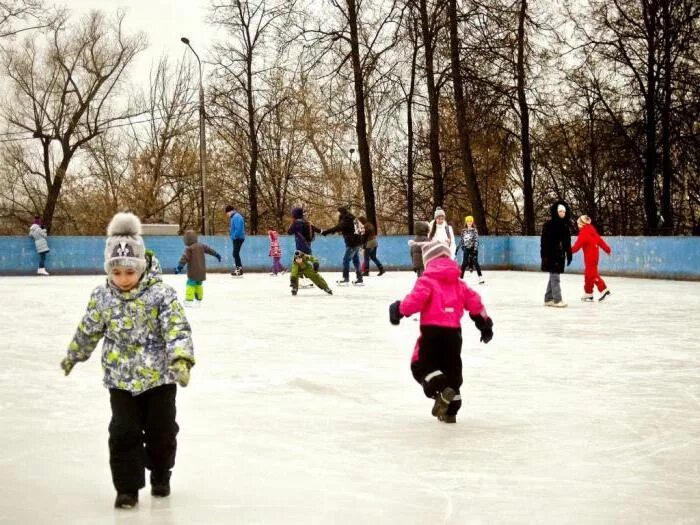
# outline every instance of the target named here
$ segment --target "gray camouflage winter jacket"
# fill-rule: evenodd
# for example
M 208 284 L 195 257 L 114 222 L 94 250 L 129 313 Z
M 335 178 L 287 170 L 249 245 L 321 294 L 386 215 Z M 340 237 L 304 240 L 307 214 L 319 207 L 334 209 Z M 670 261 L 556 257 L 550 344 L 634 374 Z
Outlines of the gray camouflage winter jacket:
M 67 356 L 71 362 L 87 361 L 100 339 L 104 338 L 102 350 L 102 365 L 104 372 L 104 387 L 130 391 L 134 395 L 164 384 L 176 383 L 176 373 L 168 368 L 178 359 L 185 359 L 191 366 L 195 364 L 191 335 L 191 329 L 181 305 L 173 288 L 162 282 L 157 258 L 153 257 L 155 264 L 151 264 L 136 288 L 128 292 L 122 292 L 109 282 L 94 289 L 91 295 L 86 312 L 68 349 Z

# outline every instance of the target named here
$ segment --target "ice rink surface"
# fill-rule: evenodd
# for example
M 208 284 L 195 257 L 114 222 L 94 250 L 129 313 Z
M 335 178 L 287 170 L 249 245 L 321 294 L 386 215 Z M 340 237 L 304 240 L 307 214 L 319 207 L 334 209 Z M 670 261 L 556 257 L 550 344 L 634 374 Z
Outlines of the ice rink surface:
M 209 274 L 203 308 L 189 310 L 197 360 L 189 387 L 178 391 L 178 452 L 170 498 L 155 500 L 145 488 L 136 510 L 114 510 L 107 444 L 109 397 L 101 382 L 99 351 L 65 378 L 59 366 L 92 290 L 104 277 L 0 277 L 2 352 L 0 379 L 0 522 L 18 524 L 297 524 L 700 523 L 700 282 L 607 278 L 612 294 L 604 303 L 582 304 L 582 275 L 561 276 L 566 310 L 542 306 L 547 276 L 541 273 L 486 272 L 487 285 L 476 286 L 495 322 L 493 342 L 483 346 L 469 318 L 463 322 L 464 403 L 456 425 L 439 424 L 430 414 L 431 404 L 410 374 L 409 361 L 420 324 L 407 318 L 397 328 L 388 323 L 388 303 L 407 294 L 415 279 L 410 272 L 392 272 L 367 279 L 365 288 L 340 288 L 333 285 L 338 273 L 325 273 L 336 295 L 303 288 L 297 297 L 290 296 L 287 276 Z M 164 278 L 183 295 L 186 277 L 169 275 Z

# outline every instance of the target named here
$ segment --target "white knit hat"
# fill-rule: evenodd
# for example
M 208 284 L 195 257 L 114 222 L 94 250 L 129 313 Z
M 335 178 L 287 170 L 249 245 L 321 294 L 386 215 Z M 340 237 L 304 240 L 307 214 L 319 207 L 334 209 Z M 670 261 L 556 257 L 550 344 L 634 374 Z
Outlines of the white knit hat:
M 445 211 L 440 207 L 437 207 L 434 214 L 434 218 L 436 218 L 440 216 L 445 217 L 446 215 Z
M 116 213 L 108 225 L 106 243 L 104 256 L 105 260 L 104 267 L 106 273 L 110 273 L 113 267 L 133 267 L 141 274 L 145 271 L 146 265 L 144 241 L 141 236 L 141 223 L 138 217 L 131 213 Z
M 566 212 L 566 208 L 563 204 L 559 204 L 557 207 L 557 212 Z

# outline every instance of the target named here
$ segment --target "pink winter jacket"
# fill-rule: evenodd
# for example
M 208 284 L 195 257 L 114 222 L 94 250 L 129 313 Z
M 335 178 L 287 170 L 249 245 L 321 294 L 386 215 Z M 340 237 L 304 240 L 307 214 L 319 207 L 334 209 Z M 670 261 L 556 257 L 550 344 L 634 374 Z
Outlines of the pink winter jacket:
M 426 325 L 459 328 L 461 324 L 461 319 L 465 310 L 474 315 L 479 314 L 487 316 L 479 294 L 469 288 L 460 278 L 460 268 L 452 259 L 445 257 L 439 257 L 429 262 L 422 276 L 417 279 L 413 289 L 400 303 L 400 311 L 403 315 L 408 316 L 420 311 L 420 325 Z

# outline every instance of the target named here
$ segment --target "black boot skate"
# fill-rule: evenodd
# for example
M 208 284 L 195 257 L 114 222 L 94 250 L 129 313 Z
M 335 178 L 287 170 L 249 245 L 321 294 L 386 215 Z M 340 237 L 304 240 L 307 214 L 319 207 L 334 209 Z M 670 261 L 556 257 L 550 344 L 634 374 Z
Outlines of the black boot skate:
M 128 509 L 134 508 L 138 503 L 138 491 L 133 493 L 118 493 L 114 505 L 115 508 Z
M 157 473 L 151 472 L 150 478 L 151 486 L 151 495 L 159 497 L 166 497 L 170 495 L 170 486 L 169 481 L 171 474 L 170 470 L 164 473 Z
M 447 387 L 440 392 L 436 393 L 434 405 L 432 409 L 432 415 L 439 419 L 445 416 L 449 405 L 452 401 L 456 395 L 456 391 L 450 387 Z

